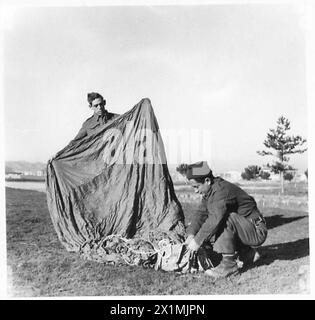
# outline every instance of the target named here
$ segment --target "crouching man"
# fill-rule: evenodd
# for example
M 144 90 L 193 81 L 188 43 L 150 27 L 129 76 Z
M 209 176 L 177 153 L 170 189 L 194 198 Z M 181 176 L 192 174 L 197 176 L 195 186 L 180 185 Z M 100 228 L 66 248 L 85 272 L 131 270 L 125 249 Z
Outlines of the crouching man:
M 188 236 L 185 243 L 190 251 L 195 252 L 203 245 L 209 243 L 213 244 L 213 250 L 223 255 L 219 265 L 205 271 L 207 275 L 216 278 L 226 277 L 239 272 L 239 268 L 238 259 L 242 261 L 243 267 L 255 262 L 259 257 L 258 253 L 255 248 L 263 244 L 267 236 L 267 229 L 265 220 L 257 207 L 255 200 L 243 190 L 237 186 L 219 177 L 214 177 L 206 161 L 203 161 L 189 165 L 183 164 L 177 167 L 177 171 L 184 175 L 197 194 L 202 194 L 202 199 L 200 207 L 187 230 Z

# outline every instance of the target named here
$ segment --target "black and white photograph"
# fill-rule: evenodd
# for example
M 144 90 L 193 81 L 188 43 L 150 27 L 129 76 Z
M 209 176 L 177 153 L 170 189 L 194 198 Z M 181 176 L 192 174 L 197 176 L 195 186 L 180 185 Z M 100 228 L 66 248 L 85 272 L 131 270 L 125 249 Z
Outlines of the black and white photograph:
M 15 4 L 4 2 L 1 9 L 2 47 L 2 98 L 3 204 L 3 245 L 5 294 L 9 299 L 94 297 L 103 298 L 177 298 L 261 296 L 274 297 L 292 296 L 308 298 L 311 294 L 310 273 L 309 169 L 310 163 L 310 108 L 308 71 L 309 55 L 309 31 L 312 21 L 307 0 L 273 2 L 151 1 L 146 2 L 80 1 L 58 4 L 52 2 Z M 176 312 L 192 315 L 199 311 L 177 308 Z

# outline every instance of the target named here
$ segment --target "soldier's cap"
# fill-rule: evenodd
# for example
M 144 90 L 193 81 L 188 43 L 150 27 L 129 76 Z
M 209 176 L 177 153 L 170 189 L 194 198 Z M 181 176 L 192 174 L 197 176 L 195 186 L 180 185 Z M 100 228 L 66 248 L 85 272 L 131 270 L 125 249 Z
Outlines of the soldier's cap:
M 207 176 L 212 172 L 207 163 L 207 161 L 199 161 L 201 162 L 194 163 L 187 166 L 186 177 L 188 180 L 192 179 L 196 179 L 203 178 Z

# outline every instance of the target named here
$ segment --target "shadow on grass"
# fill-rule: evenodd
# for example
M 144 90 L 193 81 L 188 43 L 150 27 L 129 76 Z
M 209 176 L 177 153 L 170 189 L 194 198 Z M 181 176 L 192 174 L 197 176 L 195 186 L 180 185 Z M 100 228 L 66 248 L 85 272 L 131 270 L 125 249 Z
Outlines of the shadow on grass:
M 285 224 L 293 222 L 307 217 L 309 216 L 303 215 L 305 216 L 290 217 L 284 217 L 283 215 L 279 215 L 280 214 L 276 215 L 270 216 L 265 217 L 266 222 L 268 229 L 269 230 Z
M 264 265 L 268 265 L 272 263 L 277 260 L 293 260 L 305 257 L 309 255 L 309 238 L 305 238 L 290 242 L 277 244 L 266 246 L 264 246 L 259 249 L 259 253 L 262 255 L 261 259 L 257 261 L 256 266 Z

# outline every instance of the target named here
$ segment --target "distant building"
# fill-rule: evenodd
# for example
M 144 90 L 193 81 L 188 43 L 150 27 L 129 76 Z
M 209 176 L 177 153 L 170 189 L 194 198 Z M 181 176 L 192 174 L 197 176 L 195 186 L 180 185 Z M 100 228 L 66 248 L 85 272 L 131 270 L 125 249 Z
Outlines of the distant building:
M 25 176 L 38 176 L 40 177 L 45 176 L 45 172 L 47 171 L 44 170 L 36 170 L 32 171 L 24 171 L 21 173 Z
M 303 173 L 296 173 L 292 181 L 297 182 L 304 182 L 308 180 L 305 174 Z
M 43 170 L 37 171 L 34 173 L 30 171 L 19 172 L 8 170 L 6 170 L 5 173 L 5 180 L 12 180 L 31 181 L 45 181 L 45 171 Z
M 22 173 L 21 172 L 7 171 L 5 173 L 5 179 L 21 179 L 22 175 Z
M 37 176 L 44 176 L 45 174 L 45 170 L 38 170 L 36 173 Z
M 237 171 L 228 171 L 219 175 L 224 179 L 228 181 L 234 182 L 236 181 L 240 181 L 242 179 L 241 176 L 241 172 Z
M 23 171 L 23 174 L 24 176 L 33 175 L 33 172 L 31 171 Z

